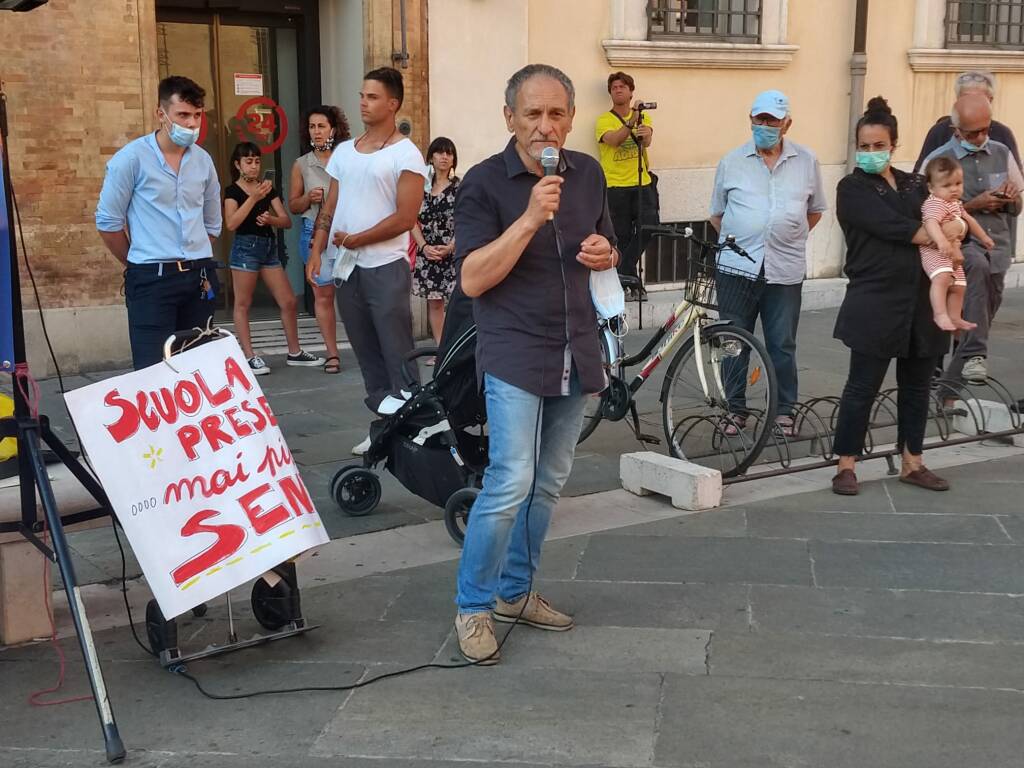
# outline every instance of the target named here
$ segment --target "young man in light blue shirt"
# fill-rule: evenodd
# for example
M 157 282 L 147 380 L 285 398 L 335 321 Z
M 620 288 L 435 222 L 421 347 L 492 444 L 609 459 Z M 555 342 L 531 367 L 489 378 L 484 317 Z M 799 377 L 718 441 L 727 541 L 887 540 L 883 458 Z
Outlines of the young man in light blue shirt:
M 194 144 L 199 137 L 205 91 L 190 79 L 174 75 L 161 81 L 158 91 L 160 129 L 130 142 L 110 159 L 95 215 L 97 228 L 106 247 L 125 267 L 125 292 L 134 369 L 140 369 L 161 361 L 164 341 L 177 330 L 207 325 L 214 312 L 214 299 L 219 287 L 210 243 L 220 234 L 222 224 L 220 186 L 212 159 L 206 151 Z
M 793 407 L 798 398 L 796 339 L 806 265 L 806 242 L 809 234 L 827 208 L 818 161 L 812 152 L 784 137 L 792 124 L 788 97 L 773 89 L 756 96 L 749 115 L 753 139 L 725 156 L 718 165 L 711 202 L 710 221 L 722 238 L 731 234 L 754 261 L 749 261 L 725 249 L 718 260 L 723 272 L 717 278 L 720 316 L 752 331 L 760 314 L 767 349 L 777 375 L 779 388 L 778 427 L 788 435 L 794 434 Z M 746 407 L 742 392 L 728 393 L 736 427 L 742 427 Z M 760 274 L 764 282 L 751 282 Z

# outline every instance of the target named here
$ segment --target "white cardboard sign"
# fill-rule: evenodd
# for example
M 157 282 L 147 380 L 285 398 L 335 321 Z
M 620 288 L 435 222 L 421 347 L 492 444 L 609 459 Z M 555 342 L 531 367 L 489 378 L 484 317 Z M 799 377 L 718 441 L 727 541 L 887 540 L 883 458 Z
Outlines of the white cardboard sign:
M 329 540 L 271 410 L 234 337 L 207 343 L 158 364 L 68 392 L 65 397 L 88 456 L 113 506 L 164 616 L 170 618 L 230 590 L 309 549 Z

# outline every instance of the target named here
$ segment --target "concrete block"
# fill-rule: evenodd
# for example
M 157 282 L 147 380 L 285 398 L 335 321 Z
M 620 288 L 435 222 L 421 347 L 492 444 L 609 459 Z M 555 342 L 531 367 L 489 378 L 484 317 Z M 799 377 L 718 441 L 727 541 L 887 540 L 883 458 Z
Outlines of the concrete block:
M 620 461 L 620 478 L 624 489 L 637 495 L 656 493 L 670 497 L 672 505 L 677 508 L 693 511 L 713 508 L 720 505 L 722 494 L 722 480 L 720 471 L 652 452 L 637 452 L 622 455 Z
M 47 610 L 46 593 L 51 589 L 49 576 L 46 572 L 46 560 L 40 551 L 25 539 L 0 544 L 0 645 L 11 645 L 50 635 L 52 608 L 49 614 Z
M 961 400 L 956 401 L 955 409 L 965 411 L 965 415 L 954 416 L 953 426 L 956 431 L 968 435 L 974 435 L 979 433 L 979 427 L 986 432 L 998 432 L 1017 428 L 1020 417 L 1010 411 L 1007 405 L 1001 402 L 982 399 L 976 399 L 965 402 Z M 1016 436 L 1013 444 L 1019 446 L 1024 445 L 1023 436 Z
M 50 620 L 44 600 L 44 591 L 50 589 L 50 576 L 44 577 L 45 557 L 19 533 L 0 533 L 0 644 L 15 644 L 50 635 Z M 98 508 L 97 502 L 62 463 L 47 466 L 47 472 L 60 515 L 66 516 Z M 0 489 L 0 522 L 20 520 L 20 487 L 17 478 L 9 478 Z M 67 531 L 110 525 L 109 518 L 103 517 L 63 528 Z M 44 512 L 36 493 L 36 519 L 44 519 Z

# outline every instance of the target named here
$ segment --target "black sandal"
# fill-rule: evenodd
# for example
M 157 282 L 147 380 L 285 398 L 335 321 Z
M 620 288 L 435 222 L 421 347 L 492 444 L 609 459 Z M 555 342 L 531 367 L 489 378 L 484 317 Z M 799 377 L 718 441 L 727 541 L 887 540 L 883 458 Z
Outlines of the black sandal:
M 331 356 L 326 359 L 323 366 L 324 373 L 329 374 L 338 374 L 341 372 L 340 365 L 340 358 L 337 356 Z M 330 361 L 336 361 L 333 363 Z

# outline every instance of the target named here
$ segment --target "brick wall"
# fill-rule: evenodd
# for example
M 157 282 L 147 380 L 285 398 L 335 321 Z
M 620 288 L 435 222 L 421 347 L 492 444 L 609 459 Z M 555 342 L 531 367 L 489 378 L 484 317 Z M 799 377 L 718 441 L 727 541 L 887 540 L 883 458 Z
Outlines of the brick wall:
M 407 68 L 401 70 L 401 64 L 392 59 L 392 54 L 401 50 L 401 21 L 399 0 L 368 0 L 364 5 L 364 39 L 365 67 L 366 71 L 383 66 L 394 66 L 402 71 L 405 99 L 397 120 L 408 118 L 412 123 L 412 140 L 424 153 L 432 140 L 429 123 L 429 63 L 427 39 L 427 0 L 410 0 L 406 7 L 407 47 L 410 59 Z M 358 131 L 358 114 L 352 130 Z
M 155 24 L 153 0 L 51 0 L 48 4 L 29 13 L 0 13 L 0 78 L 4 81 L 8 99 L 13 184 L 18 197 L 27 248 L 45 309 L 120 304 L 121 271 L 96 234 L 93 215 L 107 160 L 119 148 L 152 126 L 156 95 Z M 23 265 L 22 274 L 26 309 L 34 306 Z

